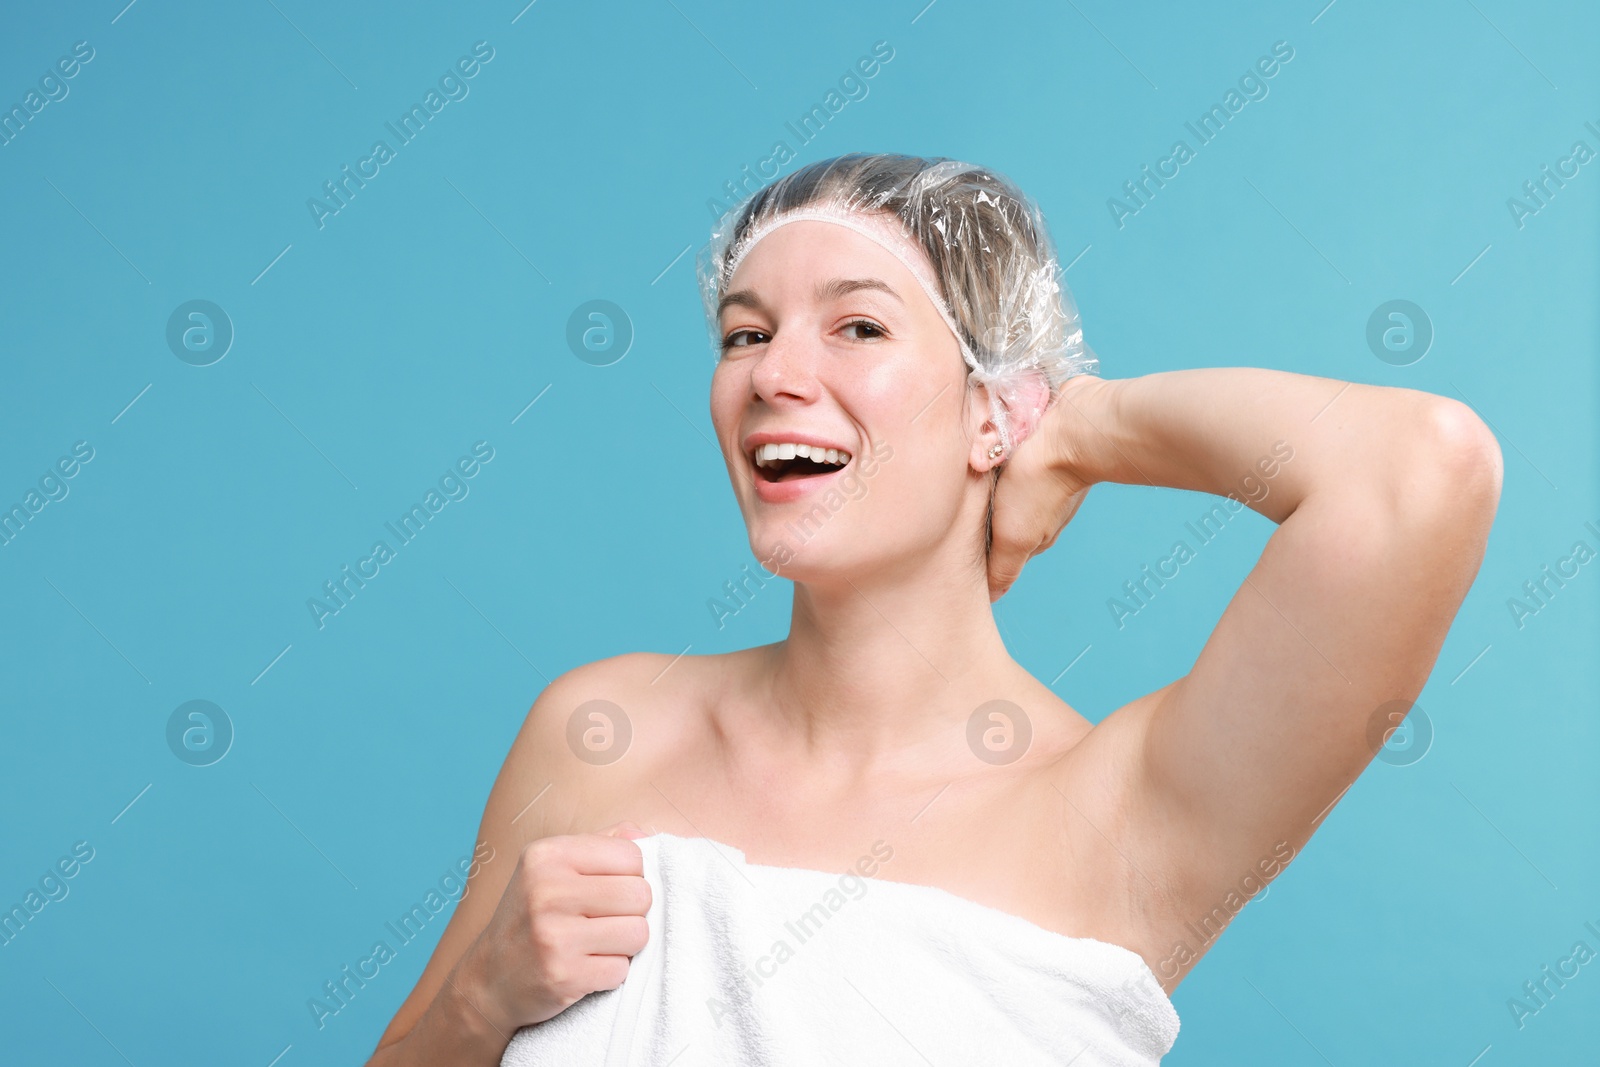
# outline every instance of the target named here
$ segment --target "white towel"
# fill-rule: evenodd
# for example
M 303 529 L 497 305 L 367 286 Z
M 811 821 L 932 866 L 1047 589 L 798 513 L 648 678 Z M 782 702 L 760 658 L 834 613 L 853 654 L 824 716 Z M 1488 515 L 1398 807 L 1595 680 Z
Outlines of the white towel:
M 1143 959 L 1129 949 L 1092 939 L 1062 936 L 1018 917 L 931 887 L 886 880 L 893 859 L 874 877 L 748 864 L 741 850 L 707 839 L 658 834 L 637 840 L 654 898 L 647 916 L 649 937 L 620 988 L 589 994 L 549 1021 L 517 1030 L 504 1054 L 501 1067 L 606 1067 L 728 1065 L 872 1064 L 1140 1067 L 1157 1064 L 1178 1036 L 1178 1014 Z

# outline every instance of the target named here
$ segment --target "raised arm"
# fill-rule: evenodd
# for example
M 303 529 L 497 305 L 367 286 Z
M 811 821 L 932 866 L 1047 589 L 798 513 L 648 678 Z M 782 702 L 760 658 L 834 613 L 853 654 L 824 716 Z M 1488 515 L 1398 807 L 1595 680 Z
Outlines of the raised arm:
M 1141 824 L 1153 835 L 1142 847 L 1167 858 L 1177 882 L 1209 901 L 1215 887 L 1232 887 L 1282 840 L 1298 849 L 1321 816 L 1374 757 L 1397 700 L 1405 709 L 1418 697 L 1480 563 L 1499 496 L 1503 465 L 1493 434 L 1466 405 L 1433 394 L 1260 369 L 1220 368 L 1158 373 L 1126 380 L 1074 379 L 1051 414 L 1051 457 L 1068 487 L 1104 481 L 1178 488 L 1231 496 L 1278 524 L 1257 562 L 1227 606 L 1189 673 L 1144 701 L 1147 716 L 1133 788 Z

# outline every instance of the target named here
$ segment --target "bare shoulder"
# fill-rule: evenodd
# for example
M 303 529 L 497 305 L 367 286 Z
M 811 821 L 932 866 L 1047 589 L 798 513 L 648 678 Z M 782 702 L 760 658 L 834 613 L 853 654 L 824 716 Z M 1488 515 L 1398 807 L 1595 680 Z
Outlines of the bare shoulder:
M 693 705 L 684 702 L 715 673 L 688 659 L 653 653 L 632 653 L 598 660 L 572 668 L 549 682 L 530 708 L 488 794 L 477 837 L 476 868 L 420 978 L 380 1041 L 380 1048 L 398 1041 L 411 1029 L 443 987 L 448 974 L 488 924 L 528 845 L 541 838 L 598 831 L 617 819 L 611 814 L 655 774 L 693 718 Z
M 730 653 L 695 656 L 648 652 L 628 653 L 597 660 L 571 669 L 552 680 L 535 701 L 523 728 L 544 744 L 560 740 L 573 741 L 579 761 L 595 767 L 609 764 L 633 749 L 636 741 L 648 751 L 652 745 L 668 743 L 679 727 L 689 724 L 696 709 L 705 706 L 720 690 L 736 664 L 756 650 L 744 650 Z
M 704 710 L 712 703 L 735 665 L 752 650 L 724 654 L 695 656 L 648 652 L 625 653 L 577 666 L 552 679 L 533 704 L 505 762 L 495 790 L 513 804 L 519 801 L 533 805 L 526 820 L 505 805 L 499 815 L 524 823 L 512 837 L 525 840 L 556 834 L 589 832 L 671 760 L 678 758 L 705 726 Z
M 581 736 L 583 730 L 595 724 L 616 726 L 626 741 L 632 722 L 629 706 L 639 711 L 639 699 L 673 657 L 652 652 L 634 652 L 608 657 L 576 666 L 552 679 L 536 699 L 525 720 L 522 733 L 538 743 L 540 751 L 559 752 L 570 731 Z M 606 752 L 599 736 L 589 738 L 594 759 L 588 765 L 604 765 Z

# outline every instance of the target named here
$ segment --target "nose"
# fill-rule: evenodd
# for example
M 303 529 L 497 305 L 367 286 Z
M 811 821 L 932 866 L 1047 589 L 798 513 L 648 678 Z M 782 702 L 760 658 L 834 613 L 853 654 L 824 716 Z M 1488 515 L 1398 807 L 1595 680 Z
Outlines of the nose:
M 792 328 L 779 331 L 767 344 L 751 370 L 751 384 L 754 395 L 770 403 L 781 403 L 786 399 L 804 402 L 815 399 L 818 389 L 816 373 L 818 353 L 816 346 L 808 341 L 804 334 Z

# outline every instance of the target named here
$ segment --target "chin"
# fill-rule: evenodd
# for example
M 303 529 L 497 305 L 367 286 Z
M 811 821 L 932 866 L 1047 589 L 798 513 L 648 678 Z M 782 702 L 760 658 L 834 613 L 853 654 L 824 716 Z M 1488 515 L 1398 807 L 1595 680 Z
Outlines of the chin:
M 818 581 L 853 571 L 862 563 L 849 548 L 860 545 L 860 539 L 825 525 L 820 527 L 804 521 L 804 513 L 797 511 L 792 518 L 771 517 L 751 527 L 750 547 L 762 569 L 768 573 L 796 581 Z

